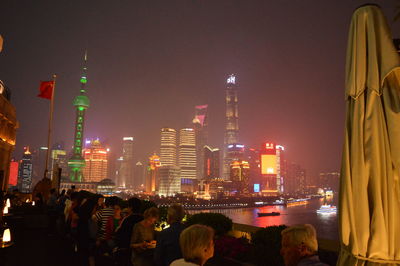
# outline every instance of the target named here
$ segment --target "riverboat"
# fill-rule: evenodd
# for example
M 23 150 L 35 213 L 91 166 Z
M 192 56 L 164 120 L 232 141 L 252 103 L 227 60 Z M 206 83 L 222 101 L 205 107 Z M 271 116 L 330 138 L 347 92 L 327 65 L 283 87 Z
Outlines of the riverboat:
M 281 213 L 277 212 L 263 213 L 259 212 L 258 215 L 258 217 L 271 216 L 279 216 L 280 214 Z
M 335 214 L 337 213 L 337 209 L 336 206 L 333 206 L 325 204 L 321 206 L 316 212 L 319 214 Z

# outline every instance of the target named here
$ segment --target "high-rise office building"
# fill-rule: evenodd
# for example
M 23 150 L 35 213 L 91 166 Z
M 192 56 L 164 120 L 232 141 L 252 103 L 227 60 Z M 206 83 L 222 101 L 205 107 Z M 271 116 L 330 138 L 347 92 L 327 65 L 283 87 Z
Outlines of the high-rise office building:
M 54 168 L 60 168 L 61 170 L 61 179 L 64 181 L 68 181 L 68 166 L 67 153 L 64 147 L 64 144 L 60 142 L 61 143 L 56 143 L 51 151 L 51 155 L 50 168 L 51 179 L 53 179 L 53 173 L 54 175 L 56 169 Z
M 304 194 L 306 190 L 306 173 L 305 169 L 300 166 L 301 165 L 291 162 L 287 164 L 287 173 L 285 179 L 285 191 L 283 191 L 287 194 L 293 195 L 300 194 Z
M 36 186 L 34 185 L 41 180 L 44 176 L 45 167 L 47 156 L 47 152 L 48 148 L 44 146 L 43 146 L 36 149 L 29 149 L 32 154 L 33 173 L 32 176 L 32 186 Z M 49 177 L 50 175 L 46 176 Z
M 238 93 L 236 81 L 236 78 L 233 74 L 228 77 L 227 81 L 226 96 L 225 101 L 226 99 L 226 121 L 224 143 L 223 166 L 223 178 L 228 180 L 230 175 L 230 163 L 234 160 L 231 158 L 229 158 L 228 151 L 228 146 L 234 144 L 239 143 L 239 125 L 238 121 L 239 117 L 238 110 Z
M 75 130 L 74 135 L 73 152 L 72 156 L 68 162 L 68 166 L 70 167 L 70 177 L 71 181 L 75 182 L 79 182 L 83 181 L 82 170 L 85 166 L 85 161 L 82 155 L 83 138 L 84 134 L 84 129 L 85 111 L 89 108 L 90 104 L 89 98 L 86 95 L 86 88 L 87 78 L 86 74 L 87 70 L 87 55 L 85 52 L 84 62 L 83 73 L 80 80 L 81 86 L 80 95 L 76 96 L 73 102 L 73 104 L 76 109 Z
M 125 185 L 122 180 L 120 173 L 121 167 L 123 161 L 123 157 L 122 156 L 118 158 L 117 158 L 115 162 L 115 181 L 114 181 L 117 187 L 125 187 Z
M 121 163 L 119 176 L 121 180 L 121 184 L 119 184 L 123 187 L 129 188 L 133 188 L 134 184 L 133 178 L 133 169 L 134 165 L 133 156 L 133 137 L 124 137 L 123 140 L 123 147 L 122 159 Z
M 175 166 L 161 166 L 159 170 L 160 182 L 158 193 L 161 196 L 173 196 L 176 194 L 181 192 L 180 168 Z
M 196 169 L 197 165 L 196 158 L 196 144 L 195 139 L 196 141 L 194 129 L 190 128 L 185 128 L 180 130 L 179 141 L 179 166 L 181 170 L 181 179 L 197 179 L 197 173 Z
M 207 113 L 208 105 L 200 105 L 195 107 L 195 117 L 193 120 L 193 127 L 195 131 L 196 143 L 197 175 L 197 179 L 201 179 L 204 178 L 204 148 L 208 143 L 208 120 Z
M 338 172 L 321 172 L 323 173 L 319 173 L 319 187 L 324 189 L 327 190 L 334 190 L 332 191 L 337 192 L 339 191 L 340 173 Z
M 249 181 L 251 188 L 255 184 L 260 184 L 261 180 L 261 176 L 260 165 L 261 165 L 260 160 L 260 151 L 259 149 L 251 148 L 246 148 L 245 151 L 245 157 L 244 155 L 245 160 L 249 162 L 250 171 L 249 176 Z
M 143 164 L 139 161 L 135 164 L 134 171 L 134 178 L 133 187 L 135 190 L 139 190 L 139 191 L 144 189 L 145 181 L 145 169 Z
M 99 140 L 94 140 L 91 144 L 90 148 L 84 150 L 84 154 L 85 166 L 82 170 L 85 182 L 99 182 L 102 180 L 107 178 L 107 166 L 108 161 L 107 154 L 107 149 L 103 147 Z
M 169 128 L 162 128 L 161 131 L 161 136 L 160 157 L 160 161 L 162 166 L 177 166 L 177 146 L 176 148 L 177 140 L 177 134 L 175 129 Z
M 10 165 L 9 178 L 8 185 L 11 187 L 16 187 L 18 183 L 18 178 L 19 166 L 19 162 L 15 161 L 12 158 L 12 162 L 11 160 Z
M 51 155 L 51 162 L 50 166 L 51 172 L 51 179 L 53 179 L 53 174 L 58 170 L 55 168 L 61 169 L 61 179 L 64 181 L 68 181 L 68 177 L 67 168 L 68 165 L 67 154 L 65 150 L 52 150 Z
M 204 175 L 203 178 L 209 181 L 211 179 L 220 178 L 220 151 L 218 148 L 214 148 L 214 149 L 206 145 L 203 149 L 204 158 L 203 171 Z
M 264 143 L 261 148 L 260 154 L 260 158 L 261 166 L 260 168 L 262 177 L 261 180 L 261 186 L 262 192 L 268 194 L 272 195 L 276 195 L 284 192 L 284 188 L 283 184 L 284 174 L 285 167 L 283 157 L 284 147 L 280 145 L 276 145 L 275 143 Z
M 20 188 L 21 193 L 30 193 L 32 188 L 32 171 L 33 173 L 32 155 L 30 151 L 29 152 L 29 147 L 25 147 L 23 155 L 19 165 L 18 183 Z
M 248 194 L 250 190 L 249 189 L 249 181 L 250 167 L 248 162 L 246 161 L 241 160 L 239 161 L 234 161 L 231 163 L 230 170 L 230 179 L 234 184 L 237 190 L 237 192 L 243 195 Z
M 154 154 L 153 155 L 149 157 L 149 161 L 147 169 L 147 175 L 145 185 L 145 192 L 150 193 L 154 193 L 158 190 L 159 184 L 159 169 L 161 165 L 160 158 L 158 155 Z

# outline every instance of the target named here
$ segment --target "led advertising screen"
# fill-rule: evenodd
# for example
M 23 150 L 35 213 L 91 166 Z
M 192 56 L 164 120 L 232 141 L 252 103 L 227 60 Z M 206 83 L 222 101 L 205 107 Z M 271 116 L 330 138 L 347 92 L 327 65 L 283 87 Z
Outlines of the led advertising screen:
M 260 192 L 260 184 L 254 184 L 254 192 L 256 193 Z
M 277 157 L 276 155 L 266 154 L 262 154 L 261 157 L 261 172 L 263 175 L 267 175 L 272 174 L 270 175 L 277 174 Z
M 9 180 L 9 185 L 15 186 L 17 185 L 18 171 L 19 164 L 20 163 L 12 161 L 10 165 Z

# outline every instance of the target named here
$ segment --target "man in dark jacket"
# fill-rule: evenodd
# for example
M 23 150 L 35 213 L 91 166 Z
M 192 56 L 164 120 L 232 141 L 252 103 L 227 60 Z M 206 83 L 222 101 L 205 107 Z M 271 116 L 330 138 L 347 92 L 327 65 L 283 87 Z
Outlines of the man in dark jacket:
M 134 225 L 139 222 L 143 220 L 143 216 L 140 212 L 141 206 L 141 201 L 137 198 L 132 197 L 128 201 L 128 214 L 123 220 L 120 225 L 116 230 L 115 235 L 116 246 L 117 246 L 116 252 L 117 262 L 119 266 L 123 266 L 130 265 L 131 254 L 130 245 L 131 238 Z
M 168 266 L 172 262 L 177 259 L 182 258 L 182 255 L 179 243 L 179 239 L 181 232 L 186 228 L 181 222 L 185 214 L 183 209 L 181 205 L 174 204 L 168 208 L 167 217 L 167 221 L 170 227 L 161 231 L 157 239 L 157 243 L 154 255 L 154 259 L 157 266 Z

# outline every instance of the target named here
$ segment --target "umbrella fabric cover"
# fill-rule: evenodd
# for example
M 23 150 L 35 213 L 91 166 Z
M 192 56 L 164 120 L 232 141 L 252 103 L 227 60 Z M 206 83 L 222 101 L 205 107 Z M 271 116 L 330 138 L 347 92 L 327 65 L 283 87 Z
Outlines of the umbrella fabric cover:
M 400 264 L 400 196 L 399 192 L 400 146 L 400 66 L 399 57 L 394 47 L 388 25 L 384 16 L 378 6 L 368 5 L 358 9 L 353 13 L 349 36 L 346 67 L 346 125 L 340 184 L 339 228 L 342 245 L 338 265 L 377 265 L 391 263 Z

